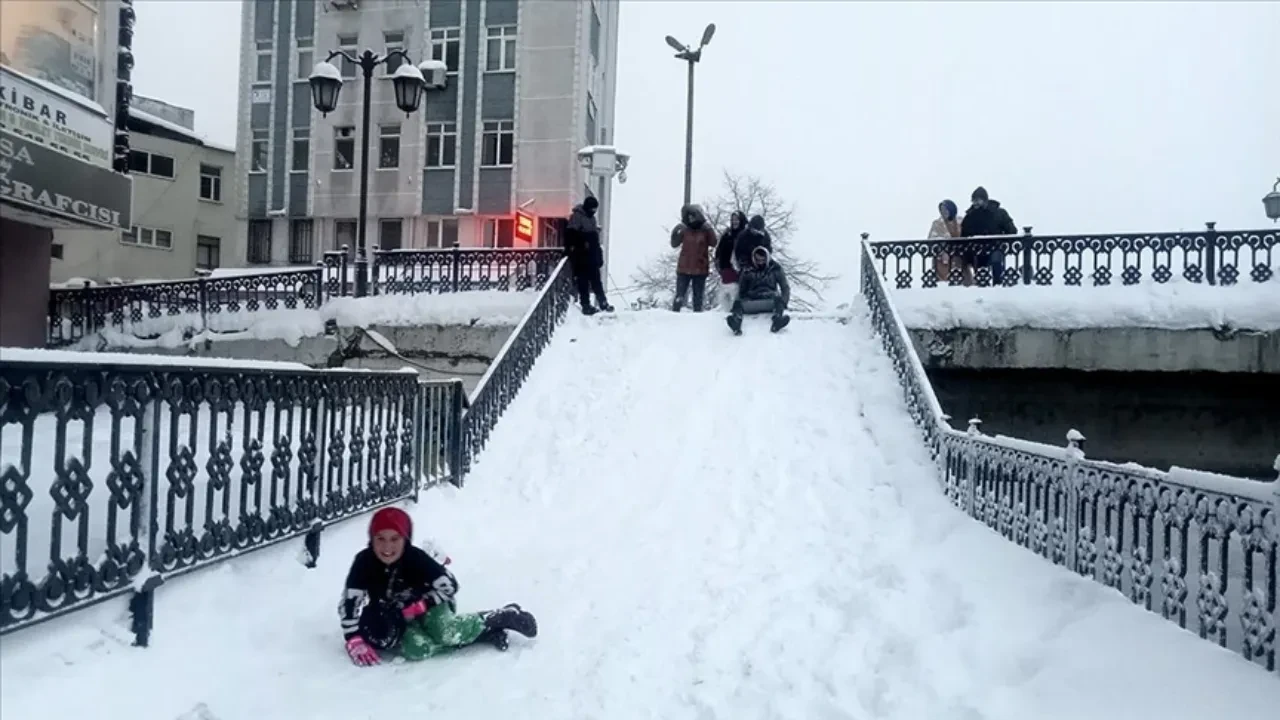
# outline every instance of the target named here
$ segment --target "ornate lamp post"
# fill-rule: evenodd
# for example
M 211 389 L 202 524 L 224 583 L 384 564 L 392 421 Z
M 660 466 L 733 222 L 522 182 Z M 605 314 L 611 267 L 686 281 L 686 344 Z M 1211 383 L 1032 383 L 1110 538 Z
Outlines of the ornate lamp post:
M 666 43 L 678 52 L 674 57 L 686 61 L 688 66 L 687 97 L 686 146 L 685 153 L 684 204 L 690 204 L 691 197 L 694 97 L 694 84 L 695 64 L 700 62 L 702 50 L 711 40 L 717 27 L 713 24 L 709 24 L 704 30 L 700 44 L 696 49 L 691 49 L 668 34 L 665 38 Z
M 336 109 L 343 81 L 338 68 L 329 62 L 337 56 L 361 67 L 364 82 L 363 88 L 360 168 L 359 212 L 357 240 L 355 296 L 366 296 L 368 287 L 367 222 L 371 97 L 374 69 L 397 56 L 405 60 L 391 76 L 396 105 L 408 115 L 417 110 L 427 89 L 438 90 L 445 88 L 445 66 L 441 61 L 428 60 L 415 67 L 404 51 L 394 50 L 383 56 L 366 49 L 358 58 L 343 51 L 331 51 L 325 61 L 317 63 L 309 79 L 314 107 L 325 116 Z
M 1273 190 L 1262 199 L 1267 217 L 1275 221 L 1280 221 L 1280 178 L 1278 178 L 1274 186 Z
M 592 176 L 612 180 L 616 175 L 619 182 L 625 184 L 626 180 L 626 171 L 630 158 L 629 154 L 619 152 L 616 147 L 596 145 L 582 148 L 576 153 L 580 166 Z M 608 264 L 608 243 L 603 243 L 604 261 L 607 270 Z

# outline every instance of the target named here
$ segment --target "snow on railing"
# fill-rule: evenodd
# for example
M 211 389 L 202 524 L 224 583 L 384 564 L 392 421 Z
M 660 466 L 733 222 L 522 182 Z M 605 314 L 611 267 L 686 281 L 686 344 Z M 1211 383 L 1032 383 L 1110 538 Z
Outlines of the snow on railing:
M 138 644 L 147 644 L 156 589 L 170 578 L 274 544 L 302 537 L 306 563 L 314 567 L 322 528 L 393 502 L 416 498 L 422 487 L 455 478 L 460 471 L 462 381 L 421 381 L 412 369 L 393 371 L 314 369 L 294 363 L 11 349 L 0 361 L 0 534 L 0 635 L 128 593 Z
M 864 237 L 861 256 L 862 292 L 875 330 L 893 362 L 903 388 L 908 411 L 918 426 L 939 468 L 942 490 L 953 504 L 1020 545 L 1078 573 L 1115 589 L 1135 603 L 1275 672 L 1280 582 L 1280 478 L 1265 483 L 1174 467 L 1167 472 L 1141 466 L 1087 459 L 1083 434 L 1071 430 L 1062 449 L 1009 436 L 985 436 L 976 417 L 967 431 L 954 430 L 940 409 L 908 333 L 899 319 L 876 264 L 874 247 Z

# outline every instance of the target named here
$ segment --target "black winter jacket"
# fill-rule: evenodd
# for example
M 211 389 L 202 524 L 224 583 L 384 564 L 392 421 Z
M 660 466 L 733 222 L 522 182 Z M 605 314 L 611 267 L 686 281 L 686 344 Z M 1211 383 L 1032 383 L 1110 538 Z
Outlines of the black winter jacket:
M 770 258 L 763 267 L 759 268 L 753 265 L 748 265 L 741 273 L 739 280 L 739 298 L 743 300 L 771 300 L 779 293 L 784 307 L 789 304 L 790 288 L 785 272 L 780 265 Z
M 767 230 L 747 227 L 736 237 L 733 256 L 741 273 L 751 268 L 752 263 L 751 258 L 755 249 L 762 247 L 772 253 L 772 239 Z
M 738 236 L 746 229 L 747 221 L 745 214 L 740 211 L 734 211 L 731 215 L 730 224 L 721 236 L 716 248 L 715 257 L 718 270 L 732 269 L 735 250 L 735 242 Z M 732 218 L 736 216 L 739 220 L 739 225 L 737 229 L 733 229 Z
M 356 554 L 347 577 L 339 612 L 344 639 L 349 639 L 358 634 L 361 616 L 366 606 L 374 604 L 389 605 L 398 611 L 419 600 L 425 600 L 428 609 L 442 603 L 453 605 L 458 588 L 457 580 L 452 573 L 421 548 L 407 544 L 400 559 L 389 565 L 379 560 L 371 548 L 365 548 Z
M 970 207 L 961 224 L 961 236 L 966 238 L 971 237 L 1017 234 L 1017 228 L 1009 213 L 996 200 L 989 200 L 984 207 Z
M 574 206 L 565 230 L 564 247 L 575 273 L 585 269 L 603 267 L 603 258 L 599 227 L 594 214 L 588 214 L 584 207 L 580 204 Z

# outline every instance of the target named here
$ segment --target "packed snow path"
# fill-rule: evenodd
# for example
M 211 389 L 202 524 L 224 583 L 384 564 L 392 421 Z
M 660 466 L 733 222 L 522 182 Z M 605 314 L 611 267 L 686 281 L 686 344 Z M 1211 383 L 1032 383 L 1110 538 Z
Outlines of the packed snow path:
M 1280 683 L 1260 669 L 1132 605 L 1118 595 L 1021 550 L 948 506 L 903 406 L 897 379 L 860 310 L 850 322 L 798 318 L 782 335 L 770 335 L 764 321 L 748 322 L 744 337 L 730 337 L 720 313 L 675 315 L 659 311 L 592 319 L 571 315 L 502 419 L 463 490 L 433 490 L 414 511 L 419 539 L 433 537 L 453 556 L 463 609 L 518 601 L 539 615 L 542 636 L 531 642 L 515 636 L 507 655 L 480 647 L 416 664 L 354 668 L 342 650 L 336 613 L 340 584 L 366 530 L 359 520 L 326 532 L 319 570 L 307 570 L 295 561 L 296 546 L 265 551 L 174 582 L 158 591 L 154 645 L 146 650 L 127 647 L 120 602 L 4 639 L 0 654 L 0 718 L 84 720 L 433 719 L 662 720 L 1084 718 L 1271 717 L 1280 703 Z

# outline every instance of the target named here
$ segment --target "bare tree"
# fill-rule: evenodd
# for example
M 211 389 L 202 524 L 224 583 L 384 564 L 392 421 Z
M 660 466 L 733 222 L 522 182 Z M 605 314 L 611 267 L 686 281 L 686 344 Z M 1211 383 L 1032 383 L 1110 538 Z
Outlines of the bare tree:
M 822 293 L 835 277 L 823 274 L 816 262 L 798 257 L 790 251 L 789 242 L 797 228 L 794 206 L 781 198 L 775 187 L 752 175 L 737 175 L 725 170 L 722 194 L 701 204 L 709 222 L 719 235 L 728 227 L 731 213 L 740 209 L 748 218 L 757 214 L 762 216 L 773 241 L 773 255 L 785 270 L 792 289 L 791 308 L 801 311 L 811 311 L 822 299 Z M 633 308 L 670 307 L 675 290 L 678 249 L 665 249 L 662 253 L 640 268 L 632 277 L 631 292 L 639 298 L 632 303 Z M 708 307 L 714 307 L 719 301 L 720 284 L 713 265 L 713 273 L 707 283 L 706 302 Z M 664 226 L 664 238 L 669 236 L 672 228 Z

